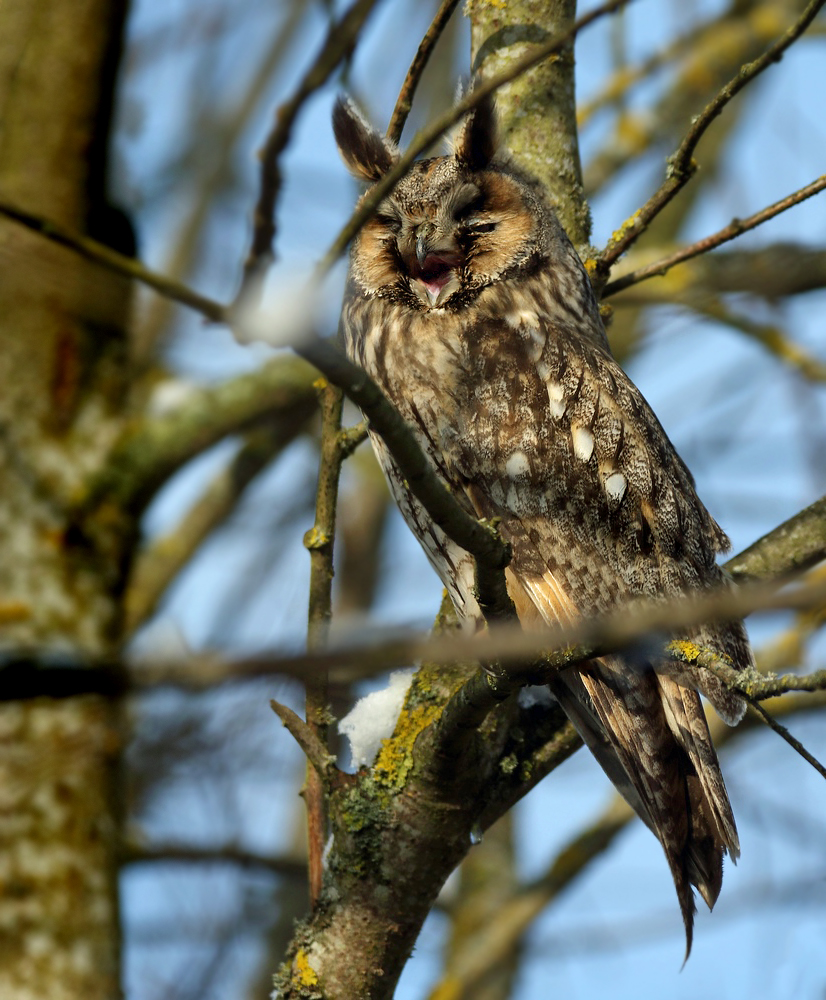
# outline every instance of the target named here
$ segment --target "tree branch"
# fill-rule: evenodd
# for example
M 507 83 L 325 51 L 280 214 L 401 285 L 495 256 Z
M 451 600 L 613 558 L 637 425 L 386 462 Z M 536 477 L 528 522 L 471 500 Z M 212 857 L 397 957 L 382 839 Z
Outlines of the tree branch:
M 157 864 L 173 863 L 188 864 L 227 864 L 245 868 L 262 869 L 284 877 L 297 879 L 306 878 L 307 865 L 304 859 L 258 853 L 231 846 L 208 848 L 172 842 L 155 842 L 146 844 L 132 837 L 124 843 L 120 856 L 120 865 Z
M 630 248 L 651 222 L 672 200 L 691 178 L 697 169 L 693 156 L 695 149 L 711 123 L 719 116 L 733 97 L 772 64 L 779 61 L 784 53 L 803 33 L 823 6 L 826 0 L 810 0 L 800 18 L 757 59 L 741 67 L 739 73 L 731 79 L 693 121 L 680 146 L 668 159 L 667 178 L 657 191 L 620 229 L 596 258 L 595 271 L 597 285 L 603 284 L 616 260 Z
M 458 4 L 459 0 L 443 0 L 420 44 L 409 68 L 396 102 L 387 130 L 387 137 L 397 145 L 412 107 L 412 102 L 427 63 L 453 12 Z
M 355 0 L 340 20 L 332 25 L 321 49 L 312 64 L 302 78 L 293 95 L 277 109 L 274 125 L 260 153 L 261 176 L 258 200 L 254 212 L 253 234 L 250 249 L 244 264 L 243 278 L 236 301 L 249 303 L 249 295 L 264 273 L 272 258 L 272 245 L 275 234 L 275 205 L 281 186 L 280 157 L 289 142 L 295 121 L 306 100 L 325 83 L 338 65 L 354 47 L 358 34 L 378 0 Z
M 233 511 L 247 487 L 261 470 L 265 468 L 302 429 L 301 424 L 290 415 L 290 420 L 278 420 L 271 426 L 263 426 L 248 432 L 240 450 L 227 465 L 211 482 L 198 499 L 169 533 L 159 538 L 138 554 L 125 598 L 126 634 L 133 634 L 154 612 L 163 595 L 203 542 Z
M 339 480 L 344 454 L 341 426 L 343 395 L 340 389 L 322 380 L 317 386 L 322 419 L 314 527 L 305 535 L 304 543 L 310 554 L 310 576 L 308 622 L 308 651 L 323 649 L 327 644 L 332 613 L 333 560 Z M 311 906 L 316 906 L 321 890 L 323 871 L 323 852 L 327 837 L 327 794 L 320 771 L 309 766 L 303 793 L 306 804 L 310 894 Z M 305 713 L 308 727 L 323 746 L 328 747 L 328 702 L 329 696 L 327 671 L 308 673 L 305 685 L 306 692 Z
M 269 705 L 295 740 L 308 760 L 323 778 L 335 767 L 335 758 L 329 754 L 326 748 L 312 728 L 289 707 L 271 699 Z
M 87 259 L 97 263 L 118 274 L 136 280 L 168 298 L 195 310 L 213 322 L 227 322 L 225 306 L 196 292 L 186 285 L 153 271 L 134 258 L 118 252 L 98 241 L 78 233 L 58 223 L 31 214 L 5 201 L 0 200 L 0 214 L 37 233 L 52 242 L 72 250 Z
M 266 418 L 275 417 L 284 423 L 283 434 L 296 433 L 317 406 L 312 383 L 317 374 L 300 358 L 286 356 L 273 359 L 256 370 L 213 387 L 194 390 L 189 398 L 171 413 L 139 420 L 115 446 L 105 468 L 92 479 L 77 506 L 88 511 L 106 499 L 124 509 L 140 509 L 163 482 L 187 461 L 229 434 L 243 430 Z
M 771 219 L 820 192 L 826 187 L 826 175 L 822 175 L 817 180 L 743 220 L 735 219 L 726 227 L 673 253 L 669 256 L 623 275 L 607 284 L 603 292 L 604 299 L 652 276 L 661 276 L 678 264 L 710 251 Z
M 826 497 L 823 497 L 762 537 L 725 564 L 726 569 L 735 581 L 743 583 L 747 581 L 779 579 L 799 573 L 812 567 L 826 558 Z

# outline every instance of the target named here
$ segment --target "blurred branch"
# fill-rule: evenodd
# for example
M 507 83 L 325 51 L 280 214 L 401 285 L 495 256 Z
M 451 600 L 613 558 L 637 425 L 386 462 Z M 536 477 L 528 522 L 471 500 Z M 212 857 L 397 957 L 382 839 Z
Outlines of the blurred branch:
M 210 655 L 181 661 L 152 660 L 134 666 L 127 677 L 120 664 L 41 661 L 23 651 L 8 658 L 0 669 L 0 700 L 17 700 L 47 694 L 58 698 L 91 692 L 115 695 L 163 686 L 202 691 L 222 683 L 243 681 L 279 673 L 303 680 L 310 670 L 329 669 L 332 683 L 346 683 L 425 658 L 438 662 L 471 662 L 492 659 L 531 666 L 517 670 L 523 684 L 532 679 L 529 672 L 548 668 L 534 662 L 537 656 L 555 648 L 555 669 L 595 654 L 625 648 L 649 637 L 706 622 L 741 618 L 752 611 L 791 608 L 820 610 L 826 594 L 826 581 L 817 573 L 813 582 L 793 589 L 778 589 L 792 572 L 798 572 L 826 558 L 826 497 L 802 511 L 729 561 L 726 568 L 739 582 L 758 581 L 752 585 L 668 604 L 648 605 L 572 629 L 529 634 L 508 626 L 497 627 L 478 637 L 447 635 L 432 639 L 409 633 L 388 641 L 379 634 L 372 642 L 343 646 L 306 655 L 274 657 L 262 655 L 232 662 Z M 503 680 L 478 673 L 479 706 L 474 702 L 474 688 L 468 689 L 469 715 L 458 714 L 473 723 L 472 712 L 487 712 L 487 700 Z
M 130 635 L 151 616 L 171 583 L 188 563 L 203 542 L 235 509 L 238 501 L 250 483 L 302 430 L 302 424 L 291 415 L 290 421 L 276 421 L 273 425 L 256 428 L 246 434 L 242 447 L 227 465 L 208 485 L 202 494 L 170 532 L 155 540 L 138 554 L 125 598 L 126 634 Z
M 660 282 L 634 285 L 619 294 L 615 307 L 640 306 L 672 301 L 675 294 L 694 299 L 701 294 L 743 292 L 770 302 L 786 297 L 826 287 L 826 250 L 797 244 L 779 242 L 751 250 L 719 251 L 707 257 L 696 257 L 684 263 L 678 271 L 669 272 Z M 644 252 L 635 251 L 626 259 L 652 260 L 661 257 L 664 250 L 655 248 Z
M 308 651 L 323 649 L 327 644 L 332 614 L 333 557 L 336 531 L 336 516 L 340 473 L 344 455 L 344 437 L 341 427 L 343 395 L 340 389 L 325 381 L 316 384 L 322 419 L 314 527 L 305 535 L 304 543 L 310 554 L 310 576 L 308 622 Z M 323 875 L 323 852 L 327 837 L 327 794 L 319 770 L 308 765 L 305 786 L 303 792 L 307 814 L 307 831 L 310 899 L 312 908 L 316 906 L 320 895 Z M 308 727 L 323 746 L 328 746 L 329 690 L 327 672 L 323 670 L 307 674 L 305 714 Z
M 672 301 L 683 301 L 688 307 L 701 314 L 738 330 L 759 343 L 778 358 L 796 370 L 801 376 L 816 382 L 826 382 L 826 363 L 813 356 L 795 342 L 778 326 L 755 322 L 747 317 L 733 313 L 720 300 L 705 298 L 700 302 L 693 301 L 691 297 L 675 296 Z
M 187 461 L 229 434 L 242 431 L 265 419 L 277 419 L 283 423 L 282 434 L 291 435 L 298 431 L 315 408 L 316 402 L 312 383 L 316 373 L 307 363 L 293 356 L 280 356 L 253 371 L 215 386 L 196 390 L 174 411 L 164 415 L 139 419 L 115 446 L 105 467 L 88 485 L 86 494 L 77 505 L 88 511 L 105 500 L 124 508 L 141 508 L 164 481 Z
M 408 71 L 395 105 L 387 130 L 387 137 L 397 145 L 412 107 L 412 102 L 425 68 L 436 45 L 453 12 L 458 4 L 459 0 L 443 0 L 430 26 L 422 39 Z
M 691 178 L 698 167 L 693 157 L 696 147 L 711 123 L 720 115 L 728 103 L 744 88 L 772 64 L 780 61 L 784 53 L 803 33 L 823 6 L 826 0 L 811 0 L 795 23 L 757 59 L 741 67 L 740 72 L 728 82 L 695 118 L 677 150 L 668 159 L 666 179 L 658 190 L 620 229 L 596 258 L 595 269 L 598 284 L 604 283 L 613 264 L 630 248 L 652 221 L 673 199 Z
M 198 293 L 189 287 L 148 268 L 135 258 L 123 254 L 92 238 L 79 234 L 60 224 L 31 214 L 5 201 L 0 201 L 0 214 L 38 233 L 50 241 L 66 247 L 120 275 L 137 280 L 164 296 L 191 308 L 213 322 L 227 322 L 226 308 L 219 303 Z
M 126 839 L 119 859 L 122 865 L 178 863 L 187 864 L 228 864 L 244 868 L 261 869 L 290 878 L 306 878 L 307 866 L 303 859 L 257 853 L 232 846 L 213 848 L 198 847 L 186 844 L 157 842 L 146 844 L 136 839 Z
M 275 233 L 275 208 L 281 185 L 280 157 L 289 142 L 295 121 L 306 100 L 325 83 L 339 64 L 355 46 L 358 34 L 378 0 L 355 0 L 339 21 L 331 26 L 324 43 L 312 64 L 302 78 L 293 95 L 277 109 L 274 125 L 260 153 L 261 175 L 259 195 L 254 213 L 251 245 L 245 262 L 241 286 L 236 301 L 247 300 L 254 284 L 262 277 L 273 256 L 272 246 Z
M 187 192 L 192 200 L 192 207 L 173 238 L 174 246 L 166 254 L 162 271 L 170 277 L 181 280 L 190 268 L 195 255 L 210 211 L 215 207 L 214 200 L 225 178 L 231 175 L 231 163 L 239 139 L 248 125 L 277 68 L 288 51 L 306 14 L 306 7 L 302 3 L 287 4 L 287 11 L 274 39 L 245 91 L 233 106 L 218 115 L 211 97 L 204 100 L 191 128 L 196 140 L 186 159 Z M 151 303 L 135 334 L 135 351 L 137 358 L 146 359 L 163 331 L 170 311 L 171 300 L 161 297 Z
M 650 277 L 663 275 L 673 267 L 692 258 L 708 252 L 773 218 L 820 192 L 826 187 L 826 175 L 822 175 L 817 180 L 743 220 L 735 219 L 727 226 L 715 233 L 677 251 L 665 258 L 630 272 L 607 284 L 603 292 L 603 299 Z
M 596 113 L 606 107 L 616 103 L 626 96 L 636 83 L 649 79 L 658 70 L 681 55 L 685 51 L 692 48 L 698 40 L 713 26 L 718 26 L 722 18 L 718 18 L 711 22 L 704 23 L 667 43 L 664 47 L 636 65 L 632 66 L 623 66 L 616 70 L 595 96 L 580 104 L 577 110 L 577 124 L 582 129 Z

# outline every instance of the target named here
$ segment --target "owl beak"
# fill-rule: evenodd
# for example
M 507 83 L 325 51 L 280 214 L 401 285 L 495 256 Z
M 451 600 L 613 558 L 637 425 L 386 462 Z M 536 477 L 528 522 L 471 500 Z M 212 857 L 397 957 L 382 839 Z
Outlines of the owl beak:
M 462 262 L 455 245 L 434 247 L 435 227 L 430 223 L 425 223 L 416 229 L 415 262 L 411 261 L 410 274 L 414 291 L 430 308 L 437 308 L 460 286 L 457 270 Z
M 433 230 L 429 227 L 421 227 L 417 230 L 416 245 L 416 257 L 420 267 L 423 268 L 429 253 L 429 245 L 430 237 Z

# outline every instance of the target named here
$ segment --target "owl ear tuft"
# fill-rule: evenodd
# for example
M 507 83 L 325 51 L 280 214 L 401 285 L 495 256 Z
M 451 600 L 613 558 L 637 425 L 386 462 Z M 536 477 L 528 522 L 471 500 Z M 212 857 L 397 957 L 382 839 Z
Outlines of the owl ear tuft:
M 352 101 L 342 96 L 336 100 L 333 112 L 333 130 L 340 153 L 345 164 L 352 174 L 363 181 L 376 182 L 395 165 L 399 157 L 397 146 L 378 131 L 371 127 Z
M 465 119 L 454 144 L 454 155 L 461 164 L 473 170 L 482 169 L 488 165 L 495 155 L 497 146 L 497 134 L 495 108 L 492 99 L 488 94 Z

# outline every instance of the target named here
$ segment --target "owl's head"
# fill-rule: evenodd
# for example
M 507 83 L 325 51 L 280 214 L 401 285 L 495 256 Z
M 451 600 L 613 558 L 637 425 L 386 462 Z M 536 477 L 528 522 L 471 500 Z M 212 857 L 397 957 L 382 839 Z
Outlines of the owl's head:
M 417 161 L 365 225 L 354 243 L 350 273 L 364 295 L 393 299 L 420 311 L 461 308 L 473 300 L 485 287 L 536 266 L 545 259 L 556 221 L 536 182 L 521 174 L 506 160 L 496 155 L 495 111 L 489 99 L 470 113 L 461 125 L 450 155 Z M 365 120 L 349 100 L 340 98 L 334 109 L 333 126 L 338 146 L 346 165 L 358 179 L 374 184 L 395 165 L 399 156 L 397 148 Z

